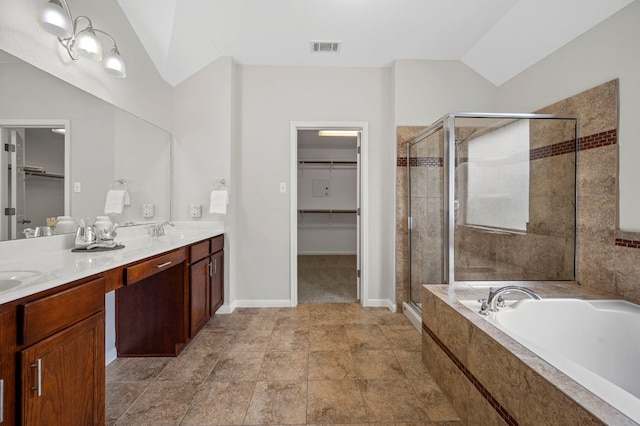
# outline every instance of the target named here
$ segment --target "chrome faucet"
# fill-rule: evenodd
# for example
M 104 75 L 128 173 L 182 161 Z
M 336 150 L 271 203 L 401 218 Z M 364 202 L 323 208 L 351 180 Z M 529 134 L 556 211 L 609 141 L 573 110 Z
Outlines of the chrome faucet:
M 522 286 L 506 286 L 496 289 L 490 287 L 489 298 L 478 300 L 483 303 L 479 312 L 482 315 L 487 315 L 491 312 L 495 312 L 499 310 L 498 308 L 507 306 L 504 302 L 503 295 L 513 292 L 518 292 L 526 295 L 535 300 L 541 300 L 541 297 L 534 291 Z
M 151 224 L 150 227 L 150 232 L 152 237 L 157 237 L 164 236 L 165 234 L 165 230 L 164 225 L 168 225 L 174 228 L 175 224 L 169 221 L 166 221 L 160 224 Z

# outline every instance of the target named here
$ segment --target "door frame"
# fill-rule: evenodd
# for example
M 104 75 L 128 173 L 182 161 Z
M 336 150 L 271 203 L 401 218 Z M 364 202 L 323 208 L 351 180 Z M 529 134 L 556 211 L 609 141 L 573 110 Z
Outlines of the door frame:
M 298 130 L 356 130 L 361 132 L 360 161 L 360 244 L 360 304 L 368 307 L 368 257 L 368 179 L 368 122 L 337 122 L 329 121 L 297 122 L 291 121 L 290 126 L 290 163 L 289 186 L 290 212 L 289 216 L 290 228 L 290 301 L 292 308 L 298 305 L 298 270 L 297 265 L 298 241 L 298 219 L 297 208 L 298 204 L 297 165 L 298 158 L 297 147 L 298 143 L 297 138 Z

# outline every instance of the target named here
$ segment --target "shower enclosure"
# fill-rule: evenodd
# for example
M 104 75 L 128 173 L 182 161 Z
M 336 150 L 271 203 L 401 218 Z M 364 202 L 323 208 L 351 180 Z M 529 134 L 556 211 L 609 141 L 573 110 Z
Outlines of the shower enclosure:
M 407 143 L 409 261 L 410 309 L 420 310 L 421 286 L 425 284 L 451 284 L 455 282 L 570 280 L 575 279 L 576 221 L 576 181 L 577 119 L 544 114 L 451 113 L 437 121 Z

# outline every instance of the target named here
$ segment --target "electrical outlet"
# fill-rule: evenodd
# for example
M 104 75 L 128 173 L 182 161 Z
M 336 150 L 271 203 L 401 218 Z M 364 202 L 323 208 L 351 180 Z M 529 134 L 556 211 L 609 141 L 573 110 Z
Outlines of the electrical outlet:
M 81 191 L 81 182 L 74 182 L 74 192 L 76 193 L 80 193 Z
M 198 218 L 201 217 L 202 213 L 202 208 L 201 204 L 191 204 L 190 207 L 190 217 L 194 218 Z
M 143 204 L 143 217 L 146 218 L 152 218 L 154 215 L 154 204 L 153 204 L 147 203 L 149 204 Z

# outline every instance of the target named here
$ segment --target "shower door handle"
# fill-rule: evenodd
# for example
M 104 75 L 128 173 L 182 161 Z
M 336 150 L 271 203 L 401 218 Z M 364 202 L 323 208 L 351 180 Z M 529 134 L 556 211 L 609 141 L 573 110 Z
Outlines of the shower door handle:
M 412 217 L 408 217 L 408 228 L 409 230 L 413 229 L 413 219 Z

